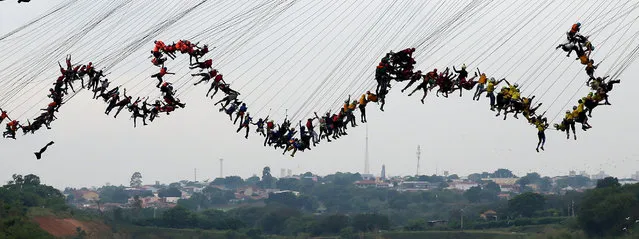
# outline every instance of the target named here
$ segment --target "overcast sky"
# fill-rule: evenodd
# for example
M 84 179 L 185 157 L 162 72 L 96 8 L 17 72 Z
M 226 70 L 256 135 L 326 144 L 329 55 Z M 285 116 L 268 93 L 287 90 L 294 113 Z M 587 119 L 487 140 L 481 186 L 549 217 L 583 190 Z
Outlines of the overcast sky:
M 605 58 L 597 72 L 603 74 L 618 64 L 627 42 L 639 28 L 634 23 L 639 15 L 634 3 L 625 0 L 603 4 L 599 1 L 580 1 L 580 5 L 553 1 L 485 2 L 454 25 L 459 32 L 436 28 L 470 1 L 400 1 L 394 5 L 385 1 L 299 1 L 287 7 L 289 0 L 280 5 L 268 5 L 256 15 L 227 23 L 223 21 L 265 1 L 208 1 L 172 25 L 161 28 L 158 38 L 168 42 L 187 37 L 217 47 L 210 55 L 216 66 L 249 103 L 249 111 L 282 119 L 286 113 L 297 116 L 294 120 L 304 119 L 313 111 L 324 112 L 329 108 L 337 108 L 348 94 L 358 95 L 373 86 L 374 67 L 384 52 L 423 45 L 416 50 L 417 68 L 425 71 L 465 63 L 472 69 L 477 67 L 497 78 L 505 77 L 524 86 L 524 92 L 533 92 L 547 107 L 549 120 L 575 103 L 574 93 L 586 95 L 584 67 L 554 48 L 573 22 L 582 20 L 584 32 L 593 31 L 592 41 L 597 48 L 593 55 L 594 60 Z M 188 57 L 182 57 L 168 64 L 169 70 L 179 73 L 166 79 L 178 84 L 180 98 L 187 103 L 187 108 L 160 118 L 148 126 L 134 129 L 126 111 L 116 120 L 103 114 L 106 104 L 92 100 L 87 92 L 80 93 L 62 108 L 52 129 L 0 142 L 0 180 L 8 180 L 12 174 L 37 174 L 47 183 L 60 188 L 116 184 L 127 184 L 133 172 L 141 171 L 145 183 L 191 180 L 196 167 L 198 180 L 219 177 L 219 159 L 224 157 L 224 174 L 246 177 L 261 173 L 263 166 L 270 166 L 274 176 L 279 177 L 281 168 L 292 169 L 293 173 L 311 172 L 323 175 L 338 171 L 364 172 L 366 125 L 350 129 L 347 136 L 292 157 L 262 146 L 263 138 L 253 135 L 246 141 L 204 95 L 208 86 L 194 87 L 187 68 Z M 639 170 L 636 120 L 639 115 L 633 108 L 632 90 L 639 86 L 630 76 L 638 74 L 637 64 L 632 64 L 621 77 L 622 82 L 611 94 L 612 107 L 603 106 L 596 109 L 590 122 L 595 127 L 587 132 L 577 131 L 579 140 L 567 140 L 562 132 L 547 131 L 546 152 L 536 153 L 536 129 L 522 120 L 496 118 L 489 109 L 487 98 L 472 102 L 469 91 L 461 98 L 456 94 L 447 99 L 429 94 L 425 106 L 419 102 L 420 93 L 410 98 L 399 92 L 405 83 L 396 84 L 389 96 L 384 113 L 371 104 L 368 108 L 368 129 L 371 172 L 378 175 L 383 163 L 389 175 L 415 175 L 417 144 L 422 148 L 420 174 L 448 171 L 462 175 L 508 167 L 519 175 L 534 171 L 547 175 L 565 175 L 571 170 L 597 173 L 601 170 L 619 177 L 627 177 Z M 64 54 L 73 54 L 75 60 L 111 66 L 109 78 L 127 88 L 130 95 L 157 97 L 155 82 L 149 76 L 157 71 L 147 56 L 155 38 L 143 41 L 140 48 L 123 49 L 141 38 L 158 23 L 196 5 L 200 1 L 118 1 L 100 2 L 79 0 L 52 17 L 0 42 L 0 47 L 11 50 L 0 62 L 0 93 L 20 92 L 14 97 L 0 98 L 0 106 L 25 120 L 46 104 L 46 90 L 57 74 L 56 61 L 64 62 Z M 51 0 L 18 4 L 13 0 L 0 3 L 0 37 L 65 1 Z M 56 142 L 38 162 L 32 154 L 50 140 Z M 36 79 L 16 92 L 25 79 Z M 43 67 L 42 72 L 29 72 L 35 65 Z M 615 15 L 631 12 L 615 22 Z M 95 24 L 91 31 L 83 31 L 84 26 Z

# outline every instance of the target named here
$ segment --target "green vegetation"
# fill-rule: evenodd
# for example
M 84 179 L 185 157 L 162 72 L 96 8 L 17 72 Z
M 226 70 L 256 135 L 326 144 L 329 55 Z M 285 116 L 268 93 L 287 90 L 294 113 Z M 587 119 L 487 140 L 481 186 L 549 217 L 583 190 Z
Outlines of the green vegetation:
M 360 174 L 340 173 L 318 178 L 308 172 L 299 179 L 291 178 L 276 179 L 270 175 L 270 169 L 264 168 L 262 178 L 253 177 L 246 180 L 233 176 L 215 180 L 202 190 L 191 194 L 189 199 L 178 200 L 178 206 L 168 209 L 144 208 L 141 195 L 134 195 L 130 201 L 123 187 L 106 186 L 99 189 L 101 202 L 127 202 L 127 207 L 105 211 L 79 210 L 70 208 L 61 192 L 49 186 L 40 184 L 40 179 L 34 175 L 15 175 L 9 183 L 0 188 L 0 238 L 53 238 L 31 221 L 33 217 L 55 217 L 83 219 L 99 219 L 111 228 L 111 233 L 139 238 L 167 238 L 185 236 L 192 238 L 301 238 L 314 237 L 337 238 L 531 238 L 636 238 L 639 215 L 639 184 L 621 186 L 616 178 L 606 178 L 597 182 L 583 182 L 577 176 L 560 181 L 566 185 L 596 185 L 596 188 L 582 192 L 570 191 L 558 194 L 542 194 L 531 191 L 534 184 L 537 191 L 555 192 L 553 187 L 542 186 L 548 180 L 534 172 L 516 180 L 521 192 L 517 194 L 511 193 L 509 201 L 496 196 L 502 193 L 499 185 L 489 181 L 477 181 L 479 185 L 464 192 L 444 189 L 441 185 L 451 181 L 456 175 L 450 177 L 432 176 L 406 177 L 405 181 L 426 181 L 436 186 L 426 191 L 404 192 L 386 188 L 358 187 L 354 183 L 362 179 Z M 194 185 L 194 182 L 180 182 L 161 187 L 159 193 L 165 195 L 181 195 L 184 185 Z M 235 191 L 254 189 L 245 200 L 237 202 Z M 92 232 L 78 228 L 75 238 L 88 238 Z M 262 199 L 258 197 L 263 190 L 277 188 Z M 509 171 L 501 169 L 489 175 L 511 175 Z M 140 185 L 141 174 L 131 179 L 133 185 Z

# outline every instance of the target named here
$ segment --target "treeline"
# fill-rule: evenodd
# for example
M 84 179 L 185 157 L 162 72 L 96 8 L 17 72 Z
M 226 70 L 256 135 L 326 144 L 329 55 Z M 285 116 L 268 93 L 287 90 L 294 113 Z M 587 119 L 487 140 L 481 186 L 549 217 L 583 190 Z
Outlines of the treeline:
M 55 211 L 64 211 L 69 209 L 65 204 L 65 199 L 63 194 L 58 190 L 50 186 L 42 185 L 38 176 L 31 174 L 25 176 L 14 174 L 11 181 L 0 188 L 0 238 L 12 239 L 27 238 L 55 238 L 43 230 L 28 217 L 28 210 L 33 207 L 44 208 Z

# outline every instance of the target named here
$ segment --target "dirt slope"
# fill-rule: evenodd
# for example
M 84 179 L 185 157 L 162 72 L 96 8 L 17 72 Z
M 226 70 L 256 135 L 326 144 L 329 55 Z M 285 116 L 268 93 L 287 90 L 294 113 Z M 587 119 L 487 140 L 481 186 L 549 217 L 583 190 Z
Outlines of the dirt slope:
M 38 223 L 41 228 L 54 236 L 59 237 L 63 237 L 72 236 L 77 234 L 76 228 L 81 227 L 91 238 L 91 235 L 98 235 L 105 232 L 110 232 L 110 228 L 106 225 L 100 222 L 90 221 L 88 222 L 84 221 L 80 221 L 73 219 L 63 219 L 52 217 L 36 217 L 32 219 L 37 223 Z

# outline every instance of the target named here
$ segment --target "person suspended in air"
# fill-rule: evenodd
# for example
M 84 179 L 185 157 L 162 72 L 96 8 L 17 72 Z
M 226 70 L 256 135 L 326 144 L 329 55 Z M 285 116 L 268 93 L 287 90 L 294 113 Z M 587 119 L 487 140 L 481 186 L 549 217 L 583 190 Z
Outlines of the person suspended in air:
M 84 76 L 87 75 L 87 69 L 86 71 L 87 66 L 85 65 L 81 65 L 77 72 L 77 77 L 78 75 L 79 80 L 81 80 L 82 85 L 83 89 L 85 87 L 84 82 Z M 88 89 L 88 86 L 87 87 Z
M 155 74 L 150 77 L 153 78 L 157 78 L 159 82 L 158 83 L 156 87 L 159 88 L 164 80 L 163 81 L 163 76 L 167 75 L 168 74 L 175 75 L 175 73 L 172 73 L 167 71 L 167 67 L 162 67 L 160 70 L 160 72 Z
M 538 141 L 536 151 L 539 152 L 539 149 L 544 150 L 544 145 L 546 140 L 545 131 L 548 127 L 547 119 L 545 117 L 543 118 L 540 116 L 535 119 L 535 125 L 538 131 Z
M 193 69 L 200 68 L 199 72 L 200 71 L 213 69 L 212 68 L 212 59 L 209 59 L 203 62 L 197 62 L 190 65 L 189 69 Z
M 427 73 L 423 78 L 422 82 L 407 96 L 411 96 L 416 92 L 420 90 L 423 90 L 424 94 L 421 100 L 422 104 L 424 104 L 424 100 L 427 95 L 429 89 L 429 85 L 434 85 L 435 82 L 437 77 L 437 70 L 436 68 L 432 71 Z
M 366 106 L 368 102 L 366 96 L 366 94 L 362 94 L 362 95 L 359 99 L 358 105 L 360 112 L 360 120 L 362 123 L 366 123 L 367 122 L 366 115 Z
M 466 78 L 468 77 L 468 73 L 466 69 L 466 65 L 464 64 L 463 64 L 461 69 L 459 70 L 456 69 L 454 65 L 453 67 L 453 71 L 458 74 L 457 83 L 458 83 L 457 86 L 460 91 L 460 97 L 462 97 L 463 88 L 462 86 L 462 82 L 466 82 Z M 454 91 L 454 87 L 451 91 L 451 92 Z
M 126 89 L 124 89 L 123 94 L 124 98 L 116 103 L 114 107 L 118 107 L 118 108 L 114 116 L 114 118 L 118 118 L 117 117 L 121 111 L 123 109 L 127 106 L 132 102 L 132 98 L 131 96 L 127 96 L 126 91 Z M 140 98 L 136 99 L 139 100 L 139 99 Z
M 542 104 L 543 103 L 539 103 L 534 107 L 532 107 L 532 101 L 534 100 L 535 96 L 533 96 L 529 98 L 527 97 L 523 97 L 522 100 L 523 114 L 526 119 L 530 122 L 532 122 L 532 118 L 536 115 L 536 109 L 537 111 Z
M 248 109 L 248 108 L 245 103 L 242 103 L 239 108 L 236 114 L 236 118 L 235 119 L 233 122 L 233 124 L 236 124 L 239 118 L 241 124 L 244 120 L 244 116 L 246 113 Z
M 63 103 L 63 98 L 62 94 L 57 92 L 53 89 L 49 89 L 49 93 L 51 93 L 47 96 L 50 98 L 57 104 L 57 108 L 56 106 L 55 110 L 57 113 L 60 107 Z
M 593 127 L 588 123 L 588 121 L 587 112 L 584 110 L 585 106 L 583 100 L 579 98 L 578 102 L 578 106 L 573 106 L 573 117 L 576 123 L 580 123 L 582 126 L 582 130 L 584 130 L 585 131 Z
M 20 122 L 16 120 L 12 120 L 6 124 L 6 130 L 7 131 L 3 132 L 3 137 L 6 138 L 11 138 L 15 140 L 16 138 L 16 132 L 20 126 L 19 123 Z
M 560 44 L 555 48 L 557 49 L 561 48 L 563 51 L 567 52 L 567 57 L 571 57 L 570 56 L 573 51 L 578 52 L 579 52 L 579 47 L 575 44 L 570 42 L 568 43 Z
M 265 147 L 268 143 L 270 147 L 273 138 L 272 137 L 275 133 L 275 124 L 273 120 L 267 120 L 267 119 L 265 120 L 266 124 L 266 135 L 263 146 L 264 145 Z
M 107 115 L 109 115 L 112 109 L 116 107 L 117 103 L 120 101 L 119 92 L 120 91 L 116 91 L 108 96 L 108 104 L 106 109 L 104 113 Z
M 479 68 L 477 68 L 477 73 L 479 74 L 479 78 L 477 82 L 477 86 L 473 96 L 473 100 L 479 101 L 480 97 L 483 92 L 485 92 L 485 87 L 487 83 L 488 79 L 485 73 L 480 72 Z
M 511 92 L 508 87 L 502 87 L 500 92 L 497 94 L 496 99 L 496 106 L 497 112 L 496 117 L 500 116 L 502 109 L 504 112 L 504 120 L 506 120 L 507 108 L 509 105 L 511 101 Z
M 416 82 L 423 79 L 424 76 L 421 74 L 422 72 L 423 71 L 419 70 L 413 74 L 409 79 L 409 83 L 401 90 L 402 93 Z
M 143 122 L 144 127 L 145 126 L 147 125 L 146 120 L 146 115 L 144 111 L 139 105 L 139 104 L 141 101 L 139 97 L 134 103 L 129 106 L 129 108 L 132 113 L 131 119 L 132 118 L 133 118 L 134 124 L 134 128 L 138 127 L 137 126 L 137 118 L 141 118 Z
M 197 82 L 193 84 L 195 86 L 203 82 L 204 82 L 208 83 L 211 79 L 217 76 L 218 72 L 216 69 L 211 69 L 213 70 L 204 73 L 190 74 L 193 76 L 201 76 L 202 78 Z M 207 96 L 208 98 L 208 95 Z
M 314 119 L 312 118 L 308 118 L 305 125 L 312 139 L 313 145 L 314 148 L 318 142 L 319 144 L 319 136 L 316 131 L 313 123 Z M 310 144 L 309 145 L 310 147 Z
M 167 55 L 172 59 L 175 59 L 175 54 L 177 50 L 177 49 L 174 42 L 173 44 L 167 45 L 162 48 L 162 52 L 163 52 Z
M 238 128 L 236 132 L 238 133 L 244 128 L 246 129 L 245 138 L 248 139 L 249 131 L 250 131 L 249 127 L 251 123 L 252 125 L 252 117 L 249 116 L 251 115 L 247 112 L 245 116 L 242 116 L 242 120 L 241 120 Z M 244 102 L 241 106 L 245 106 Z M 241 110 L 241 107 L 240 108 Z M 239 111 L 238 112 L 239 114 Z M 236 119 L 237 121 L 237 118 Z
M 5 119 L 10 120 L 11 120 L 8 115 L 7 111 L 6 111 L 1 108 L 0 109 L 0 125 Z
M 102 96 L 108 88 L 110 84 L 109 80 L 105 78 L 104 80 L 100 81 L 100 86 L 98 87 L 94 90 L 92 91 L 94 92 L 93 99 L 97 99 L 99 97 L 97 96 Z
M 576 134 L 575 125 L 575 121 L 573 115 L 570 110 L 568 110 L 565 112 L 565 116 L 562 122 L 562 123 L 565 127 L 567 136 L 567 139 L 570 139 L 570 131 L 572 130 L 575 141 L 577 139 Z
M 203 57 L 203 56 L 209 52 L 208 44 L 207 46 L 206 44 L 202 47 L 201 48 L 196 46 L 196 48 L 193 54 L 193 56 L 196 60 L 196 62 L 199 62 L 199 58 Z
M 224 111 L 229 117 L 230 120 L 233 121 L 233 114 L 238 108 L 241 103 L 241 102 L 236 99 L 233 99 L 233 101 L 224 105 L 223 104 L 220 110 L 219 110 L 220 112 Z M 228 105 L 228 109 L 227 107 Z
M 597 68 L 599 64 L 595 65 L 594 64 L 594 60 L 591 59 L 588 63 L 585 68 L 585 70 L 587 74 L 590 78 L 590 79 L 595 78 L 594 75 L 594 70 L 597 69 Z
M 18 3 L 26 2 L 30 2 L 32 0 L 18 0 Z
M 567 36 L 569 41 L 574 41 L 575 36 L 579 33 L 581 25 L 581 23 L 579 22 L 576 23 L 571 26 L 571 28 L 569 32 L 568 30 Z
M 35 156 L 36 156 L 37 160 L 40 160 L 42 155 L 47 149 L 48 147 L 53 145 L 54 143 L 54 141 L 51 141 L 48 143 L 42 148 L 37 152 L 34 152 Z
M 214 104 L 214 105 L 221 104 L 222 102 L 226 102 L 222 105 L 225 107 L 232 101 L 237 100 L 238 95 L 239 94 L 231 93 L 227 95 L 219 101 Z M 223 88 L 226 89 L 227 89 L 227 87 Z
M 505 78 L 498 81 L 496 81 L 494 77 L 491 77 L 491 78 L 486 87 L 486 91 L 487 93 L 486 97 L 488 97 L 490 101 L 490 110 L 493 111 L 495 110 L 496 104 L 496 97 L 494 93 L 494 91 L 497 85 L 498 85 L 503 81 L 505 81 Z
M 256 131 L 254 132 L 258 133 L 263 136 L 266 137 L 267 135 L 265 132 L 265 127 L 264 129 L 266 122 L 267 122 L 269 117 L 267 116 L 265 119 L 259 118 L 257 122 L 256 123 L 252 123 L 250 124 L 256 125 Z
M 211 91 L 214 90 L 215 90 L 211 96 L 211 99 L 213 99 L 213 96 L 217 93 L 220 88 L 224 88 L 228 85 L 223 79 L 223 74 L 217 74 L 213 79 L 213 81 L 206 95 L 208 97 Z
M 311 142 L 311 136 L 310 132 L 307 131 L 305 126 L 302 125 L 302 121 L 300 119 L 299 124 L 299 129 L 300 137 L 299 139 L 302 143 L 303 148 L 298 149 L 302 151 L 307 150 L 305 149 L 311 150 L 310 144 Z
M 323 116 L 321 117 L 320 118 L 316 112 L 314 112 L 315 118 L 316 119 L 318 120 L 320 124 L 319 129 L 319 134 L 317 142 L 319 142 L 324 136 L 327 140 L 327 142 L 331 142 L 330 138 L 327 136 L 330 135 L 329 128 L 328 130 L 327 118 Z
M 100 78 L 106 76 L 103 72 L 103 70 L 100 70 L 95 72 L 91 75 L 90 76 L 88 84 L 87 89 L 91 89 L 95 92 L 98 89 L 100 81 Z
M 168 60 L 167 59 L 166 57 L 154 57 L 151 61 L 154 66 L 160 67 L 164 67 L 164 63 Z
M 438 90 L 436 92 L 436 96 L 439 97 L 439 92 L 440 94 L 441 92 L 444 97 L 448 98 L 449 93 L 452 92 L 453 86 L 454 84 L 453 79 L 455 79 L 455 74 L 449 71 L 449 68 L 446 68 L 445 70 L 438 75 L 435 82 L 436 86 L 438 86 Z

